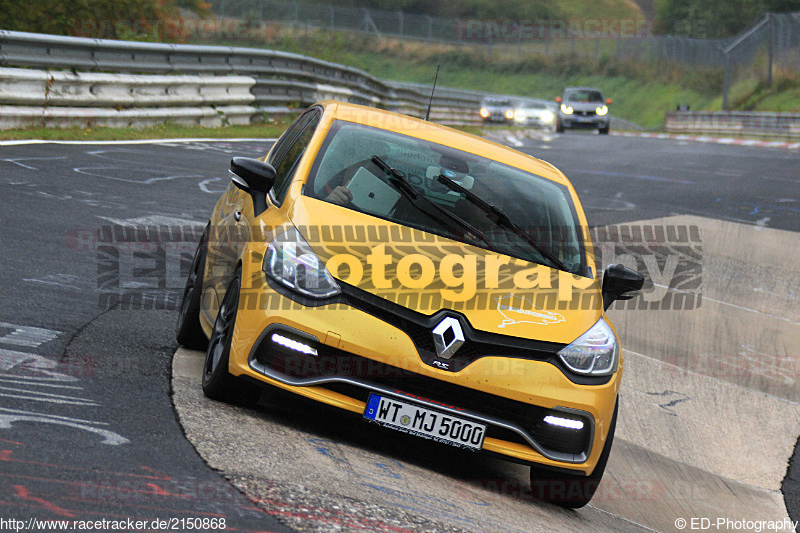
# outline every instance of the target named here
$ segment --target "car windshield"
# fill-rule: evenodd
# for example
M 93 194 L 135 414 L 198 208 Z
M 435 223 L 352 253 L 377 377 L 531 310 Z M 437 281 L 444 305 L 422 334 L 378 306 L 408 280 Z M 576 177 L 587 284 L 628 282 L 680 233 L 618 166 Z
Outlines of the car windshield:
M 495 106 L 499 107 L 506 106 L 512 106 L 512 101 L 505 99 L 488 99 L 483 102 L 483 106 Z
M 578 90 L 572 90 L 565 92 L 564 101 L 588 103 L 603 103 L 603 96 L 600 91 L 588 89 L 582 89 Z
M 567 188 L 550 180 L 492 160 L 394 132 L 338 120 L 333 124 L 312 168 L 304 190 L 306 195 L 373 216 L 528 261 L 549 265 L 554 264 L 537 247 L 556 258 L 572 273 L 586 275 L 585 255 L 576 212 Z M 449 189 L 438 179 L 441 174 L 447 177 L 489 204 L 501 209 L 511 222 L 522 228 L 527 235 L 515 233 L 467 199 L 465 193 Z M 456 216 L 447 217 L 441 210 Z

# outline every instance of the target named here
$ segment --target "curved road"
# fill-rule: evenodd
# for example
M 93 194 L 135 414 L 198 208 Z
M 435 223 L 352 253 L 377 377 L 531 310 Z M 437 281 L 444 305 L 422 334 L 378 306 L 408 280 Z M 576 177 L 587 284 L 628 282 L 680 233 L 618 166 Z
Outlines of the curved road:
M 256 412 L 207 402 L 190 386 L 191 356 L 170 380 L 175 312 L 170 309 L 183 283 L 180 256 L 191 256 L 197 224 L 203 224 L 225 183 L 230 156 L 264 154 L 271 142 L 208 142 L 140 144 L 7 144 L 0 146 L 2 294 L 6 296 L 0 320 L 0 518 L 92 520 L 221 519 L 236 530 L 285 531 L 286 527 L 407 530 L 458 528 L 476 529 L 476 524 L 504 525 L 501 506 L 510 505 L 526 522 L 514 526 L 521 530 L 582 529 L 640 529 L 647 519 L 617 501 L 637 501 L 636 492 L 660 506 L 663 517 L 677 518 L 666 499 L 651 497 L 660 488 L 647 485 L 660 471 L 654 457 L 675 469 L 675 454 L 663 448 L 654 456 L 632 429 L 619 447 L 620 457 L 631 458 L 633 471 L 649 460 L 649 476 L 625 477 L 619 464 L 620 480 L 636 480 L 635 486 L 608 483 L 618 491 L 595 507 L 573 513 L 526 501 L 524 485 L 493 486 L 500 480 L 522 479 L 517 466 L 481 458 L 474 460 L 425 443 L 412 451 L 388 436 L 340 425 L 348 419 L 316 411 L 304 420 L 293 416 L 302 405 L 273 410 L 266 394 Z M 575 182 L 593 226 L 690 215 L 736 226 L 708 226 L 709 235 L 741 234 L 739 227 L 766 228 L 782 239 L 800 232 L 800 153 L 661 140 L 567 134 L 549 140 L 523 139 L 521 149 L 556 164 Z M 679 468 L 710 499 L 723 492 L 714 482 L 768 511 L 775 506 L 777 470 L 757 479 L 698 453 Z M 798 398 L 798 367 L 795 363 L 781 381 L 729 379 L 713 391 L 761 409 L 782 409 Z M 317 454 L 340 476 L 347 487 L 329 499 L 314 483 L 313 471 L 294 484 L 271 485 L 263 480 L 292 462 L 291 450 Z M 290 438 L 284 450 L 245 447 L 222 428 L 254 418 L 267 420 Z M 424 501 L 402 502 L 405 493 L 414 492 L 397 471 L 403 467 L 458 494 L 425 494 Z M 775 312 L 789 325 L 777 334 L 793 336 L 798 323 L 796 293 Z M 790 515 L 799 519 L 797 472 L 782 484 Z M 630 341 L 653 358 L 630 359 L 642 368 L 659 362 L 644 338 Z M 631 421 L 651 416 L 631 392 Z M 120 231 L 120 227 L 174 228 L 165 235 Z M 665 390 L 664 400 L 653 405 L 691 405 Z M 186 439 L 170 399 L 173 392 L 185 430 L 203 456 Z M 764 435 L 765 444 L 783 438 L 777 454 L 784 453 L 786 434 Z M 704 380 L 695 387 L 698 400 L 710 389 Z M 472 503 L 469 511 L 447 507 L 461 500 Z M 755 360 L 785 355 L 761 350 Z M 714 280 L 704 279 L 709 291 L 722 290 Z M 235 486 L 204 463 L 224 470 Z M 781 264 L 781 279 L 797 270 Z M 785 279 L 775 290 L 797 288 Z M 356 493 L 351 480 L 358 479 L 364 493 Z M 394 501 L 390 509 L 369 502 Z M 204 418 L 209 412 L 227 421 Z M 774 275 L 765 268 L 756 274 Z

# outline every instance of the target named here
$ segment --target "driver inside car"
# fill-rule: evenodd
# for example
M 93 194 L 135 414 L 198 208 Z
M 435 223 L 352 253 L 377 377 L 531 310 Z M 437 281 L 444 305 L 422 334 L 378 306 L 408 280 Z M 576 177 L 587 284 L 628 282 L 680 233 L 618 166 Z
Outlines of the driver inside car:
M 370 160 L 364 160 L 353 164 L 336 174 L 324 187 L 325 193 L 324 200 L 338 205 L 345 205 L 354 199 L 352 193 L 345 184 L 348 183 L 358 169 L 367 166 L 375 166 Z M 466 174 L 470 172 L 467 163 L 459 159 L 443 154 L 440 159 L 438 166 L 429 167 L 427 177 L 433 181 L 433 188 L 447 190 L 435 180 L 439 174 L 443 174 L 466 188 L 470 188 L 472 184 L 472 178 Z

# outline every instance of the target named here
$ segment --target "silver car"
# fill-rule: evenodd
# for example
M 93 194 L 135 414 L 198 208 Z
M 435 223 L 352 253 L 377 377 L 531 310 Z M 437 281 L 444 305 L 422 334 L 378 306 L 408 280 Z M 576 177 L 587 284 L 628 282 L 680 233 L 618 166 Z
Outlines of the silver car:
M 520 126 L 530 126 L 553 129 L 556 117 L 556 110 L 552 103 L 526 102 L 521 100 L 517 105 L 514 111 L 514 124 Z
M 608 134 L 610 126 L 609 106 L 612 99 L 605 99 L 601 89 L 586 87 L 571 87 L 565 89 L 563 96 L 555 99 L 560 104 L 557 115 L 556 132 L 562 132 L 568 129 L 597 129 L 600 134 Z

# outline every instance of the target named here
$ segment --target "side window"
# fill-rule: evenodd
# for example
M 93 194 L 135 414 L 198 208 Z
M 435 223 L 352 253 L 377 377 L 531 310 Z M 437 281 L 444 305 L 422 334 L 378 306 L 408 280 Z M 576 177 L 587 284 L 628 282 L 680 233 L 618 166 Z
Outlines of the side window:
M 296 121 L 289 129 L 269 161 L 276 170 L 276 178 L 270 194 L 277 205 L 282 204 L 293 178 L 295 170 L 319 123 L 321 114 L 317 108 L 307 112 Z

